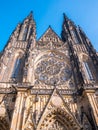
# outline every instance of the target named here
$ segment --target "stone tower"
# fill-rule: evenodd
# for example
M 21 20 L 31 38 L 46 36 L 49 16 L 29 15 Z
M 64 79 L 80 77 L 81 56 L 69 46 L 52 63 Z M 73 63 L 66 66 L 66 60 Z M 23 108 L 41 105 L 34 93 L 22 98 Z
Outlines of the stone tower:
M 90 41 L 80 27 L 77 27 L 64 13 L 64 19 L 62 27 L 61 38 L 56 34 L 50 26 L 49 27 L 39 40 L 36 40 L 36 25 L 31 12 L 24 20 L 23 22 L 18 24 L 16 28 L 13 32 L 8 41 L 8 42 L 3 51 L 0 55 L 0 130 L 97 130 L 98 128 L 98 56 Z

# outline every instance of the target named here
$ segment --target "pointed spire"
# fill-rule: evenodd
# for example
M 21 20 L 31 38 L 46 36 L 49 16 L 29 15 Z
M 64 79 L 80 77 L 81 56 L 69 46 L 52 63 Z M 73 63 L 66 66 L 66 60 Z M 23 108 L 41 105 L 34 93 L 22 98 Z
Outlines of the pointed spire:
M 63 26 L 64 24 L 68 25 L 68 23 L 69 19 L 65 13 L 63 13 Z
M 69 33 L 69 26 L 68 22 L 69 20 L 65 13 L 63 13 L 63 22 L 62 29 L 61 36 L 64 42 L 68 39 Z
M 28 16 L 24 19 L 24 22 L 29 21 L 33 21 L 35 23 L 33 16 L 33 11 L 31 11 Z
M 65 13 L 63 13 L 64 20 L 69 20 L 69 19 Z
M 35 35 L 36 27 L 35 20 L 33 18 L 33 13 L 32 10 L 26 18 L 25 18 L 21 24 L 21 27 L 19 36 L 19 40 L 23 40 L 25 38 L 22 37 L 25 37 L 27 39 L 29 39 L 31 35 Z
M 33 11 L 31 11 L 27 17 L 27 18 L 32 19 L 33 15 Z
M 75 23 L 70 19 L 69 19 L 65 13 L 63 13 L 64 19 L 64 23 L 66 23 L 70 26 L 72 26 L 76 27 Z

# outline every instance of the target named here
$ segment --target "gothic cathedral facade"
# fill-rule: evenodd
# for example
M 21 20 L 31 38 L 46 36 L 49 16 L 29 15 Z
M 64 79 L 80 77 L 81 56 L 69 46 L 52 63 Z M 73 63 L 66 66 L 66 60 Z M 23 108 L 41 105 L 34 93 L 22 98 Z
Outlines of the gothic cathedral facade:
M 36 25 L 31 12 L 24 20 L 23 22 L 18 24 L 9 39 L 3 51 L 0 55 L 0 130 L 98 130 L 98 54 L 93 47 L 90 41 L 86 35 L 80 27 L 77 27 L 64 13 L 64 17 L 61 34 L 61 38 L 56 34 L 50 26 L 46 31 L 40 38 L 41 39 L 36 40 Z

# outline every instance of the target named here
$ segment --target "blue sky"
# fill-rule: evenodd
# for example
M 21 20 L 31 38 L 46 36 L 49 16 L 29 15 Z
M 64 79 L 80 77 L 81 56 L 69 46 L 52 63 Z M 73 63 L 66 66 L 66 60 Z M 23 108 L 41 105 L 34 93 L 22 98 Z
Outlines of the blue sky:
M 76 24 L 76 25 L 80 25 L 89 38 L 96 49 L 98 52 L 98 0 L 15 0 L 2 0 L 4 1 L 0 2 L 0 50 L 2 50 L 7 42 L 8 39 L 14 29 L 18 23 L 19 22 L 20 22 L 28 15 L 31 10 L 33 11 L 35 22 L 36 20 L 37 34 L 37 38 L 39 38 L 45 31 L 48 27 L 50 25 L 59 36 L 61 32 L 61 30 L 63 19 L 63 12 L 65 12 L 68 17 L 73 20 Z

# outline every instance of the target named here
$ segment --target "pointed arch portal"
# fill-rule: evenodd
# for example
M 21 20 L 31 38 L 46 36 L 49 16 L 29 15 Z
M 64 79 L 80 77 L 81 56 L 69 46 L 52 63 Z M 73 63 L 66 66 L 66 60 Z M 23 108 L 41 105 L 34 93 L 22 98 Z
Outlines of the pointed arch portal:
M 45 119 L 44 117 L 40 125 L 37 129 L 37 130 L 41 129 L 39 130 L 80 130 L 81 129 L 78 123 L 77 121 L 76 123 L 76 119 L 72 119 L 74 118 L 72 117 L 66 112 L 62 110 L 57 108 L 56 110 L 52 110 L 52 112 L 48 113 L 45 117 Z

